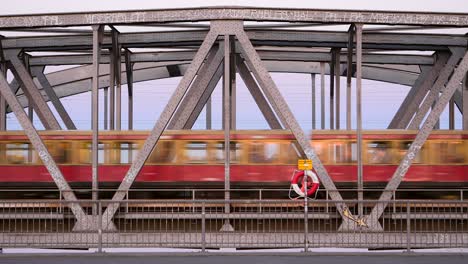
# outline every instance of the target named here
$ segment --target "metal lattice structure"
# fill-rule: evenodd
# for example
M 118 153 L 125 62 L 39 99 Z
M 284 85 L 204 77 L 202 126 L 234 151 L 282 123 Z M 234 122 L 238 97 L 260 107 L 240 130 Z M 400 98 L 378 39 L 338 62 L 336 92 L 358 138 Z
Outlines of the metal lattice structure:
M 77 220 L 75 231 L 98 225 L 97 208 L 88 215 L 78 203 L 77 199 L 52 158 L 23 108 L 34 109 L 46 130 L 77 129 L 59 99 L 92 90 L 92 147 L 93 189 L 98 189 L 98 89 L 104 89 L 110 93 L 110 120 L 104 120 L 111 130 L 121 130 L 122 109 L 121 98 L 122 85 L 127 84 L 129 92 L 129 131 L 133 126 L 133 83 L 177 76 L 183 77 L 163 111 L 103 215 L 105 229 L 114 229 L 112 219 L 133 182 L 165 129 L 190 129 L 205 105 L 211 109 L 210 96 L 219 80 L 223 77 L 223 128 L 225 132 L 225 142 L 229 141 L 229 131 L 235 128 L 235 72 L 239 73 L 272 129 L 288 129 L 293 133 L 303 156 L 313 160 L 315 169 L 342 217 L 349 212 L 343 199 L 328 174 L 272 78 L 269 72 L 290 72 L 311 74 L 314 81 L 317 74 L 330 76 L 330 125 L 332 129 L 340 129 L 340 76 L 347 76 L 346 97 L 347 129 L 351 129 L 351 79 L 356 77 L 358 144 L 360 139 L 361 121 L 361 78 L 413 86 L 389 125 L 389 129 L 419 129 L 418 135 L 373 209 L 367 214 L 360 210 L 358 214 L 368 219 L 371 230 L 381 230 L 378 220 L 386 208 L 394 190 L 398 187 L 419 150 L 436 124 L 446 104 L 455 104 L 463 115 L 463 129 L 468 129 L 468 85 L 462 83 L 468 69 L 467 36 L 462 34 L 434 34 L 412 33 L 406 30 L 457 28 L 468 28 L 468 14 L 454 13 L 312 10 L 241 7 L 215 7 L 184 9 L 0 16 L 0 31 L 27 31 L 52 33 L 44 36 L 2 38 L 0 48 L 3 73 L 0 78 L 0 130 L 6 130 L 6 113 L 13 111 L 58 187 L 62 191 Z M 145 32 L 130 33 L 120 32 L 118 28 L 123 26 L 185 28 L 184 30 L 149 30 Z M 230 174 L 229 144 L 225 144 L 225 188 L 229 190 Z M 57 65 L 82 65 L 77 67 L 47 74 L 43 72 L 45 67 Z M 324 31 L 316 28 L 328 24 L 347 26 L 347 31 Z M 341 230 L 356 229 L 356 223 L 344 216 Z M 150 52 L 131 52 L 135 48 L 170 48 L 175 50 Z M 5 77 L 8 69 L 16 78 L 9 84 Z M 398 51 L 427 51 L 423 54 L 406 54 Z M 35 52 L 64 53 L 53 55 L 30 55 Z M 360 182 L 362 182 L 362 161 L 358 156 Z M 55 116 L 48 105 L 50 100 L 59 116 Z M 57 117 L 62 119 L 66 127 L 60 127 Z M 322 104 L 322 130 L 324 127 L 324 109 Z M 212 127 L 209 120 L 206 128 Z M 230 200 L 228 191 L 225 200 Z M 95 192 L 93 199 L 99 198 Z M 321 101 L 325 100 L 323 91 Z

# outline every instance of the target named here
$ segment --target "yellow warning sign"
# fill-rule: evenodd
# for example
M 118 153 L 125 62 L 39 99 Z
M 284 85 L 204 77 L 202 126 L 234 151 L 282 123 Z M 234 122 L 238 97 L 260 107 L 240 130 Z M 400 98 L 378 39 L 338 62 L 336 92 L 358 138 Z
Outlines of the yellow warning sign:
M 298 169 L 301 170 L 312 170 L 313 166 L 312 161 L 308 159 L 299 159 L 298 162 Z

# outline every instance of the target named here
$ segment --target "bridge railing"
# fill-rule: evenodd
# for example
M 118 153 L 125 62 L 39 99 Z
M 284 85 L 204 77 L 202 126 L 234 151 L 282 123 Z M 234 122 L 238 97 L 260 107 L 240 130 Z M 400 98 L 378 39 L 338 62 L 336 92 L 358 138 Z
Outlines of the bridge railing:
M 110 199 L 115 192 L 124 192 L 126 200 L 162 198 L 200 200 L 222 198 L 227 190 L 234 199 L 249 199 L 268 200 L 291 196 L 293 199 L 295 195 L 290 188 L 235 188 L 226 190 L 218 188 L 138 188 L 122 191 L 111 188 L 101 188 L 96 191 L 105 199 Z M 468 188 L 401 188 L 394 190 L 385 190 L 385 192 L 392 192 L 394 200 L 412 199 L 415 197 L 422 199 L 467 200 L 468 194 Z M 61 191 L 55 188 L 10 188 L 6 189 L 0 189 L 0 200 L 9 199 L 61 199 L 67 191 Z M 363 189 L 351 188 L 341 188 L 334 190 L 318 189 L 316 197 L 318 199 L 330 200 L 329 195 L 332 192 L 339 192 L 345 197 L 352 199 L 356 198 L 358 192 L 362 192 L 364 197 L 378 198 L 384 190 L 380 188 L 367 188 Z M 88 188 L 74 188 L 71 192 L 84 199 L 90 199 L 92 190 Z
M 331 200 L 309 200 L 306 209 L 304 200 L 257 200 L 128 200 L 116 202 L 110 200 L 69 202 L 61 200 L 0 200 L 0 248 L 28 247 L 45 248 L 96 248 L 99 252 L 104 248 L 126 247 L 135 248 L 147 247 L 154 248 L 193 248 L 202 251 L 220 248 L 256 249 L 261 248 L 298 248 L 306 250 L 316 247 L 345 247 L 352 248 L 395 249 L 468 247 L 468 201 L 455 201 L 391 200 L 380 219 L 370 219 L 366 217 L 379 202 L 374 200 L 359 201 L 353 200 L 345 201 L 347 214 L 343 219 L 336 208 L 343 205 Z M 83 209 L 86 216 L 76 217 L 70 208 L 78 203 Z M 116 206 L 116 215 L 106 214 L 106 209 Z M 362 207 L 362 216 L 358 214 Z

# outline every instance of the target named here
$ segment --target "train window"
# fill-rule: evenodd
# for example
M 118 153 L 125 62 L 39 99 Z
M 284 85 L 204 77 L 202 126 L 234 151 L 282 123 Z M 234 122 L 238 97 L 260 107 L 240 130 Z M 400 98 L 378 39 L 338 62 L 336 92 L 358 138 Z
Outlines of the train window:
M 187 142 L 185 146 L 185 151 L 187 162 L 188 163 L 206 163 L 208 159 L 207 143 L 203 142 Z
M 393 161 L 392 153 L 391 142 L 385 141 L 375 141 L 367 143 L 367 151 L 368 163 L 373 164 L 391 164 Z
M 280 150 L 280 143 L 274 142 L 255 142 L 255 141 L 250 144 L 249 161 L 251 163 L 277 163 L 279 158 Z
M 174 163 L 176 160 L 176 150 L 175 145 L 176 145 L 174 141 L 170 141 L 162 140 L 157 143 L 155 148 L 153 150 L 148 160 L 148 163 Z
M 332 163 L 339 164 L 343 164 L 352 163 L 357 161 L 357 146 L 356 142 L 348 142 L 344 141 L 346 142 L 331 142 L 329 145 L 329 158 Z
M 0 164 L 7 164 L 6 152 L 6 148 L 5 144 L 1 143 L 0 144 Z
M 433 161 L 439 164 L 448 164 L 465 163 L 465 147 L 463 141 L 450 141 L 446 142 L 433 142 Z
M 65 164 L 71 162 L 71 143 L 69 142 L 57 141 L 59 142 L 47 142 L 46 145 L 48 150 L 54 161 L 58 164 Z
M 231 141 L 230 144 L 230 163 L 239 163 L 241 155 L 241 145 L 239 142 Z M 224 142 L 217 142 L 216 141 L 214 150 L 215 150 L 214 156 L 216 164 L 217 163 L 224 163 Z
M 31 143 L 7 143 L 5 148 L 6 158 L 8 163 L 17 164 L 37 163 L 37 155 L 35 155 L 35 152 L 30 144 Z
M 92 162 L 92 158 L 91 154 L 92 144 L 91 142 L 82 142 L 79 146 L 79 163 L 82 164 L 91 164 Z M 98 162 L 99 164 L 103 164 L 106 158 L 104 150 L 105 150 L 104 144 L 100 142 L 98 145 Z
M 138 148 L 138 144 L 131 142 L 121 142 L 123 143 L 118 143 L 120 146 L 120 163 L 125 164 L 132 163 L 136 157 L 137 156 Z
M 329 142 L 327 141 L 320 141 L 314 140 L 311 142 L 314 150 L 321 161 L 322 163 L 326 164 L 329 162 L 328 153 L 327 146 L 328 148 Z
M 295 144 L 296 143 L 291 142 L 289 143 L 287 143 L 283 144 L 284 151 L 283 149 L 282 151 L 284 154 L 284 159 L 286 164 L 297 164 L 298 159 L 300 159 L 300 156 Z
M 404 158 L 407 153 L 408 150 L 413 142 L 411 141 L 403 141 L 398 143 L 397 154 L 397 163 L 399 164 L 403 158 Z M 422 161 L 422 152 L 423 154 L 425 149 L 423 145 L 423 148 L 421 149 L 413 160 L 412 162 L 415 163 L 421 163 Z

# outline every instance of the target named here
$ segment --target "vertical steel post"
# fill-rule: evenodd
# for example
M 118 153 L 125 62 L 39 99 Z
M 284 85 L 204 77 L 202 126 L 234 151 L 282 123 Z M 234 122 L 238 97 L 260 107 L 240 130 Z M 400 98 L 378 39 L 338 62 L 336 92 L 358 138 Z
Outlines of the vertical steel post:
M 407 246 L 406 250 L 408 254 L 411 250 L 410 231 L 411 233 L 411 221 L 410 206 L 408 200 L 406 203 L 406 227 L 407 225 L 406 232 Z
M 356 36 L 356 95 L 357 133 L 357 151 L 358 173 L 358 197 L 359 203 L 358 210 L 358 214 L 361 218 L 363 214 L 363 205 L 361 201 L 363 200 L 363 194 L 362 189 L 364 188 L 363 183 L 363 175 L 362 152 L 362 97 L 361 99 L 362 93 L 362 32 L 363 24 L 355 24 Z
M 315 130 L 316 128 L 316 88 L 315 75 L 313 72 L 311 75 L 311 79 L 312 85 L 311 84 L 312 91 L 311 89 L 312 110 L 312 114 L 311 112 L 312 118 L 312 130 Z
M 35 102 L 33 100 L 32 96 L 26 91 L 24 91 L 28 100 L 28 116 L 30 121 L 34 124 L 34 106 L 33 106 Z M 32 81 L 33 75 L 32 77 L 31 70 L 29 64 L 29 55 L 25 54 L 23 54 L 23 60 L 24 66 L 27 71 L 27 73 L 31 78 Z M 31 162 L 32 160 L 32 150 L 33 149 L 29 148 L 28 153 L 28 162 Z
M 6 110 L 7 106 L 5 98 L 0 94 L 0 131 L 4 131 L 7 130 L 6 117 Z M 1 73 L 4 78 L 8 77 L 7 76 L 7 67 L 6 63 L 1 63 Z M 0 43 L 1 45 L 1 40 Z
M 92 25 L 93 35 L 93 59 L 92 82 L 92 89 L 91 93 L 92 97 L 92 103 L 91 107 L 92 117 L 91 115 L 92 123 L 92 200 L 97 200 L 99 196 L 98 195 L 98 143 L 99 121 L 99 107 L 98 103 L 99 73 L 100 53 L 101 45 L 102 38 L 103 26 Z M 93 210 L 93 215 L 97 214 L 96 210 L 98 209 L 94 205 Z
M 32 98 L 28 96 L 26 96 L 28 100 L 28 115 L 29 119 L 33 124 L 34 118 L 34 112 Z
M 206 103 L 206 128 L 207 130 L 211 130 L 212 128 L 212 108 L 211 95 L 208 99 L 208 101 Z
M 131 53 L 127 48 L 125 51 L 125 59 L 126 75 L 127 79 L 128 97 L 128 130 L 133 130 L 133 65 L 131 61 Z
M 467 74 L 464 79 L 462 87 L 462 95 L 463 113 L 463 117 L 462 115 L 463 123 L 463 130 L 468 130 L 468 74 Z
M 454 97 L 452 97 L 449 102 L 449 128 L 450 130 L 454 130 L 455 128 L 455 119 L 454 121 L 455 107 Z
M 104 119 L 104 130 L 108 130 L 108 98 L 108 94 L 109 88 L 107 87 L 105 87 L 103 91 L 104 95 Z
M 115 95 L 116 93 L 115 104 L 115 120 L 116 124 L 115 127 L 117 131 L 121 130 L 121 116 L 122 112 L 121 103 L 121 94 L 122 96 L 121 89 L 121 46 L 119 43 L 119 32 L 112 26 L 112 52 L 111 56 L 114 56 L 113 65 L 115 82 L 116 86 Z
M 334 66 L 335 71 L 334 76 L 335 74 L 335 109 L 336 107 L 335 113 L 336 117 L 335 118 L 336 124 L 335 126 L 338 131 L 340 128 L 340 95 L 340 87 L 341 67 L 341 61 L 340 50 L 339 48 L 335 50 L 335 68 Z
M 353 34 L 354 28 L 354 24 L 351 24 L 348 33 L 347 55 L 347 67 L 346 69 L 347 73 L 346 106 L 346 110 L 347 114 L 346 119 L 347 124 L 346 127 L 347 130 L 351 130 L 352 127 L 351 122 L 351 91 L 352 85 L 353 67 L 353 46 L 354 38 Z
M 202 252 L 205 252 L 206 250 L 206 215 L 205 202 L 203 202 L 202 205 L 202 213 L 201 234 L 201 238 Z
M 335 127 L 334 124 L 335 112 L 334 114 L 335 102 L 335 93 L 334 95 L 335 89 L 335 56 L 336 54 L 334 49 L 332 49 L 331 54 L 331 60 L 329 64 L 330 65 L 329 74 L 330 83 L 329 84 L 330 104 L 329 103 L 330 121 L 330 128 L 332 131 Z
M 308 250 L 308 205 L 308 188 L 307 190 L 308 178 L 307 173 L 304 169 L 304 176 L 303 180 L 304 190 L 304 250 L 307 254 Z
M 230 200 L 230 192 L 226 190 L 230 190 L 230 126 L 231 110 L 230 105 L 231 99 L 230 99 L 231 73 L 231 62 L 230 64 L 231 56 L 230 57 L 231 49 L 230 44 L 230 39 L 229 35 L 224 35 L 224 65 L 223 88 L 224 93 L 223 102 L 223 111 L 224 119 L 223 117 L 224 128 L 224 155 L 225 161 L 224 165 L 225 177 L 225 200 L 228 201 Z M 230 207 L 227 202 L 225 205 L 225 213 L 230 213 Z
M 103 230 L 102 211 L 102 205 L 101 201 L 95 201 L 94 199 L 93 204 L 98 203 L 97 205 L 98 211 L 98 253 L 102 253 L 102 248 L 103 248 L 102 244 Z M 93 207 L 95 206 L 94 204 Z
M 109 59 L 110 57 L 109 74 L 109 79 L 110 77 L 109 84 L 109 130 L 114 130 L 115 128 L 115 66 L 114 68 L 115 62 L 115 57 L 112 55 L 113 53 L 112 49 L 110 49 L 110 54 Z
M 441 117 L 437 118 L 437 121 L 434 126 L 434 129 L 438 130 L 439 128 L 440 130 L 440 118 Z M 436 101 L 434 101 L 431 106 L 431 112 L 434 108 L 436 103 Z M 420 127 L 415 127 L 410 125 L 409 129 L 417 129 Z
M 230 117 L 231 119 L 230 124 L 231 122 L 230 130 L 236 130 L 236 97 L 236 49 L 235 51 L 236 43 L 235 38 L 234 36 L 230 36 L 230 54 L 229 52 L 230 60 L 230 110 L 231 114 Z
M 321 129 L 324 130 L 325 128 L 325 63 L 321 61 L 320 66 L 321 84 Z

